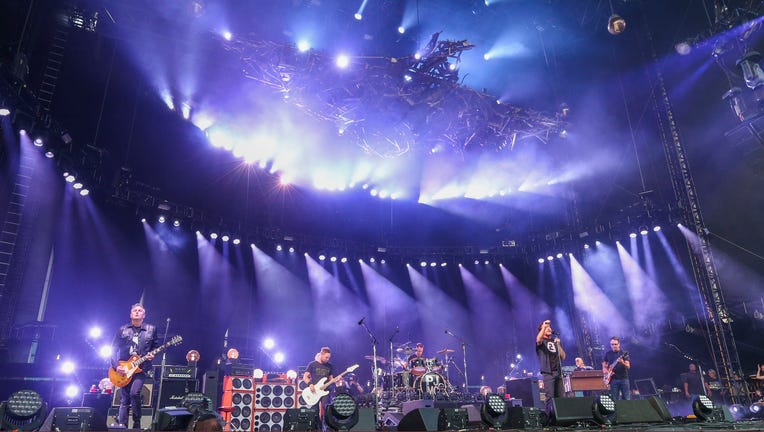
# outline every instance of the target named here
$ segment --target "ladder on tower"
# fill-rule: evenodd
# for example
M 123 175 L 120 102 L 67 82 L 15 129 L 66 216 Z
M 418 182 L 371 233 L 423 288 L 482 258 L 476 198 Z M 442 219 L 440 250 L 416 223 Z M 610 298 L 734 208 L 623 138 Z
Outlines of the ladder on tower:
M 69 27 L 62 23 L 58 23 L 55 28 L 54 33 L 51 39 L 50 47 L 43 71 L 37 98 L 44 117 L 47 122 L 50 118 L 49 115 L 56 90 L 62 71 L 66 47 L 69 37 Z

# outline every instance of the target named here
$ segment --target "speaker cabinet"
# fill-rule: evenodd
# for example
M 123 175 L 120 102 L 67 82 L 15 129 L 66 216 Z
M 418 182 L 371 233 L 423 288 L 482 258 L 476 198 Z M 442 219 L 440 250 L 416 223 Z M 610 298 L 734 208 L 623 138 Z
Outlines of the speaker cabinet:
M 553 398 L 552 403 L 552 407 L 551 420 L 554 425 L 561 426 L 571 425 L 580 422 L 586 422 L 594 420 L 592 408 L 595 398 L 591 397 L 576 397 L 572 398 Z
M 159 409 L 174 406 L 181 406 L 182 401 L 186 394 L 196 391 L 197 385 L 197 380 L 164 380 L 161 385 L 160 393 L 157 402 L 157 406 Z
M 664 400 L 652 396 L 649 400 L 615 400 L 616 411 L 615 424 L 621 424 L 646 423 L 661 423 L 671 419 L 671 415 Z
M 211 401 L 211 407 L 215 409 L 220 406 L 222 388 L 220 384 L 220 370 L 207 370 L 203 376 L 202 391 L 206 397 L 208 397 Z
M 417 431 L 421 432 L 428 431 L 437 431 L 440 412 L 440 409 L 434 408 L 418 408 L 404 415 L 398 425 L 398 431 Z
M 42 426 L 40 427 L 40 431 L 44 432 L 49 431 L 89 431 L 94 430 L 96 421 L 94 408 L 90 407 L 58 407 L 52 409 Z
M 152 403 L 153 383 L 149 382 L 143 384 L 141 391 L 142 399 L 142 407 L 151 407 Z M 121 399 L 121 395 L 123 391 L 130 391 L 123 388 L 119 388 L 115 387 L 112 402 L 112 406 L 116 407 L 120 405 Z
M 522 399 L 522 407 L 535 407 L 543 410 L 546 408 L 544 403 L 541 400 L 539 385 L 539 380 L 536 378 L 521 378 L 523 379 L 510 380 L 505 382 L 505 390 L 513 399 Z
M 283 430 L 290 431 L 315 431 L 321 429 L 321 425 L 318 410 L 309 408 L 292 408 L 285 411 L 283 422 Z

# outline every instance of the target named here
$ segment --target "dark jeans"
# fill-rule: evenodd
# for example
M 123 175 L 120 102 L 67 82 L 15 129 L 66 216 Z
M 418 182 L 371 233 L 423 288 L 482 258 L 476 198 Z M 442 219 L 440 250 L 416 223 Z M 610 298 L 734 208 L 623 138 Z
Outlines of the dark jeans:
M 117 422 L 128 427 L 128 410 L 132 410 L 133 426 L 140 428 L 142 400 L 141 390 L 145 381 L 149 377 L 144 372 L 134 375 L 130 383 L 122 389 L 120 405 Z
M 556 397 L 565 397 L 563 378 L 557 374 L 542 374 L 543 384 L 543 391 L 546 396 L 546 409 L 547 413 L 551 413 L 552 399 Z
M 626 379 L 612 379 L 610 386 L 610 397 L 614 400 L 630 400 L 631 398 L 630 383 L 628 378 Z M 619 397 L 619 392 L 620 394 L 621 397 Z

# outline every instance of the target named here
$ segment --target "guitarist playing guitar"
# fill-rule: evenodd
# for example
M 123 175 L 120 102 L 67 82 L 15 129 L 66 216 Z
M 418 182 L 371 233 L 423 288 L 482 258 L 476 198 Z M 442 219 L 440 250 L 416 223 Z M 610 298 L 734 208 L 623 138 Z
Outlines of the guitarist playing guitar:
M 329 361 L 331 357 L 331 351 L 329 347 L 322 347 L 320 351 L 316 356 L 314 361 L 309 364 L 303 376 L 303 381 L 309 384 L 310 390 L 315 393 L 316 389 L 316 385 L 322 378 L 326 378 L 326 382 L 331 381 L 334 377 L 334 372 L 333 365 Z M 323 422 L 325 409 L 329 398 L 328 396 L 323 396 L 319 401 L 319 416 Z
M 128 360 L 132 355 L 146 356 L 147 361 L 140 367 L 144 371 L 151 369 L 151 360 L 155 357 L 150 352 L 158 346 L 156 326 L 144 322 L 146 312 L 142 304 L 138 303 L 131 307 L 130 315 L 131 323 L 123 325 L 117 332 L 112 345 L 114 352 L 111 362 L 113 367 L 119 374 L 126 375 L 127 371 L 124 365 L 119 365 L 119 361 Z M 119 412 L 117 420 L 119 424 L 128 427 L 128 410 L 132 409 L 133 429 L 140 429 L 142 398 L 140 393 L 144 383 L 148 378 L 146 372 L 140 372 L 134 374 L 128 383 L 122 389 Z
M 610 344 L 611 350 L 606 353 L 602 365 L 602 369 L 606 379 L 610 379 L 610 395 L 613 400 L 623 399 L 627 400 L 631 400 L 631 392 L 629 378 L 630 361 L 628 353 L 621 351 L 620 339 L 614 336 L 610 340 Z

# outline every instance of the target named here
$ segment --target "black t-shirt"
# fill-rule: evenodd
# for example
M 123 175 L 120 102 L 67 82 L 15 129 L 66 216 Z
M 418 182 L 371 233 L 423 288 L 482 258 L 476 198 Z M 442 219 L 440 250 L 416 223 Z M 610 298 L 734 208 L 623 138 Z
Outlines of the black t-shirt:
M 686 372 L 681 374 L 681 378 L 683 385 L 688 383 L 688 393 L 697 395 L 700 394 L 704 394 L 700 374 L 696 372 L 694 373 Z
M 549 374 L 556 373 L 559 369 L 559 355 L 558 348 L 552 339 L 542 338 L 541 343 L 537 344 L 536 349 L 536 353 L 539 360 L 541 373 Z
M 307 367 L 306 371 L 310 373 L 310 383 L 315 384 L 322 378 L 328 377 L 334 375 L 333 371 L 333 367 L 331 363 L 326 363 L 324 364 L 317 361 L 313 361 Z
M 614 372 L 613 379 L 629 379 L 628 369 L 620 362 L 616 364 L 613 370 Z M 605 354 L 604 361 L 608 366 L 613 364 L 618 358 L 624 354 L 624 351 L 613 352 L 615 351 L 610 351 Z M 625 361 L 628 358 L 624 358 Z

